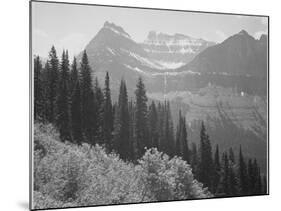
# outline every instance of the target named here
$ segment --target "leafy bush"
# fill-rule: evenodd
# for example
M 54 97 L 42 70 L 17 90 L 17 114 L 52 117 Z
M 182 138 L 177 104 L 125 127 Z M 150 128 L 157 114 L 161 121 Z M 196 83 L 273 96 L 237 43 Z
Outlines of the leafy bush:
M 98 145 L 92 146 L 85 144 L 81 146 L 60 142 L 58 132 L 50 125 L 45 125 L 37 123 L 34 129 L 34 189 L 33 196 L 34 208 L 39 209 L 48 208 L 82 206 L 107 204 L 134 203 L 148 201 L 158 201 L 180 199 L 202 198 L 211 197 L 207 190 L 202 188 L 201 184 L 194 180 L 191 169 L 187 163 L 179 158 L 175 157 L 171 159 L 166 155 L 154 149 L 147 150 L 145 154 L 139 161 L 137 165 L 123 161 L 114 153 L 106 153 L 104 149 Z
M 142 177 L 143 183 L 145 187 L 147 198 L 156 201 L 178 200 L 183 199 L 202 198 L 211 197 L 211 194 L 206 190 L 208 189 L 203 189 L 203 185 L 195 180 L 193 176 L 192 171 L 190 167 L 186 162 L 181 159 L 177 157 L 169 158 L 169 156 L 161 152 L 158 152 L 156 148 L 148 149 L 140 162 L 142 170 Z

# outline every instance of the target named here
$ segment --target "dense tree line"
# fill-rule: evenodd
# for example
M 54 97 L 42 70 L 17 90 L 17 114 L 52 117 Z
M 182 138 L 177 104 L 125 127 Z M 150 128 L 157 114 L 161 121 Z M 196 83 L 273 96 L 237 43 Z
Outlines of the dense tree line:
M 228 152 L 220 153 L 218 144 L 214 150 L 203 121 L 201 126 L 200 137 L 200 144 L 189 143 L 185 116 L 179 111 L 178 123 L 174 126 L 169 101 L 148 103 L 146 91 L 142 78 L 138 79 L 135 92 L 135 100 L 129 99 L 125 80 L 121 79 L 118 101 L 113 103 L 111 99 L 110 76 L 106 73 L 103 89 L 99 84 L 98 78 L 94 76 L 85 50 L 78 65 L 75 57 L 70 66 L 68 51 L 63 51 L 60 62 L 54 47 L 52 47 L 44 67 L 41 60 L 38 56 L 34 58 L 34 120 L 46 123 L 52 123 L 58 129 L 61 141 L 68 141 L 79 145 L 83 143 L 103 145 L 108 152 L 114 151 L 119 154 L 120 158 L 126 161 L 136 162 L 139 158 L 143 156 L 147 149 L 154 147 L 172 157 L 177 155 L 191 165 L 195 178 L 201 182 L 216 196 L 231 196 L 240 195 L 263 194 L 267 192 L 266 177 L 262 177 L 257 161 L 251 159 L 245 161 L 242 150 L 240 146 L 239 157 L 237 160 L 231 147 Z

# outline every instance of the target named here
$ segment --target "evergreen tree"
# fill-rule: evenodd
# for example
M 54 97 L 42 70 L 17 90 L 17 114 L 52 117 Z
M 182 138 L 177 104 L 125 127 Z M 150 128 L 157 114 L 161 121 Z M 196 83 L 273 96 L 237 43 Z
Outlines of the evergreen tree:
M 158 139 L 158 147 L 159 151 L 163 152 L 165 151 L 165 147 L 163 143 L 165 142 L 164 123 L 164 107 L 159 101 L 157 107 L 158 124 L 157 122 Z
M 103 131 L 102 132 L 106 148 L 110 150 L 108 151 L 111 151 L 113 146 L 112 143 L 113 121 L 114 123 L 113 118 L 113 108 L 111 98 L 110 84 L 110 80 L 108 72 L 106 73 L 105 82 L 104 94 L 103 115 L 103 128 L 102 126 Z
M 174 156 L 175 154 L 175 140 L 174 129 L 172 116 L 171 111 L 170 103 L 168 100 L 167 107 L 167 119 L 168 127 L 167 127 L 169 132 L 167 136 L 168 138 L 168 143 L 169 151 L 166 152 L 171 156 Z M 186 139 L 185 140 L 183 144 L 187 147 L 184 147 L 184 157 L 188 162 L 188 150 L 187 139 L 186 122 L 184 117 L 183 121 L 184 123 L 183 127 L 183 132 L 184 134 L 182 140 Z
M 162 139 L 160 143 L 160 145 L 162 145 L 163 152 L 164 152 L 170 156 L 174 156 L 175 154 L 175 144 L 174 135 L 173 122 L 171 117 L 170 104 L 169 102 L 165 101 L 163 108 L 163 134 Z
M 34 119 L 37 120 L 44 120 L 45 115 L 44 108 L 44 90 L 42 76 L 43 67 L 42 69 L 42 63 L 39 56 L 36 56 L 34 59 Z
M 235 163 L 235 157 L 232 147 L 230 147 L 229 150 L 229 160 L 233 163 Z
M 158 118 L 156 106 L 153 100 L 150 106 L 149 105 L 148 119 L 149 141 L 148 147 L 154 147 L 158 148 L 159 147 L 158 142 L 158 129 L 157 131 L 158 123 Z
M 47 73 L 46 72 L 46 77 L 47 85 L 46 83 L 47 88 L 46 92 L 47 98 L 47 119 L 50 123 L 54 123 L 56 118 L 56 103 L 58 86 L 59 76 L 59 60 L 58 60 L 56 51 L 54 46 L 52 46 L 51 51 L 50 49 L 49 56 L 48 69 L 46 69 Z
M 230 190 L 229 195 L 234 196 L 236 196 L 239 192 L 237 179 L 234 168 L 235 167 L 233 162 L 229 159 L 229 192 Z
M 193 142 L 191 146 L 191 165 L 193 173 L 196 179 L 198 176 L 198 158 L 197 147 L 195 143 Z
M 213 176 L 213 166 L 212 153 L 211 144 L 208 135 L 207 135 L 204 123 L 202 122 L 200 134 L 200 157 L 199 175 L 199 181 L 203 183 L 204 185 L 208 187 L 212 190 L 213 184 L 212 180 Z
M 140 76 L 137 83 L 137 87 L 135 91 L 136 101 L 135 126 L 136 144 L 138 153 L 137 156 L 138 158 L 142 156 L 143 155 L 145 151 L 145 147 L 148 147 L 148 137 L 147 116 L 147 99 L 145 87 L 141 77 Z
M 41 90 L 40 92 L 42 93 L 41 97 L 42 97 L 40 101 L 42 100 L 42 105 L 44 106 L 40 107 L 43 109 L 40 117 L 40 121 L 41 121 L 44 123 L 49 122 L 48 118 L 50 109 L 49 108 L 48 94 L 49 90 L 48 84 L 49 85 L 48 79 L 48 75 L 50 71 L 50 68 L 49 61 L 47 60 L 41 74 L 40 75 L 41 81 L 40 79 L 41 86 Z
M 254 169 L 252 159 L 249 159 L 248 162 L 248 173 L 249 181 L 248 179 L 249 183 L 248 194 L 253 194 L 254 191 L 255 181 Z
M 74 91 L 76 86 L 77 81 L 80 80 L 79 77 L 79 75 L 77 65 L 77 60 L 75 56 L 73 59 L 73 61 L 71 66 L 70 79 L 70 84 L 69 88 L 71 92 L 72 95 Z
M 102 90 L 99 85 L 99 83 L 97 77 L 96 77 L 94 85 L 95 99 L 96 104 L 95 107 L 95 115 L 96 119 L 95 123 L 96 127 L 94 136 L 97 141 L 97 143 L 102 144 L 100 145 L 104 144 L 103 129 L 103 113 L 104 108 L 103 106 L 104 98 Z
M 219 147 L 217 143 L 216 148 L 216 149 L 214 157 L 214 175 L 213 182 L 214 187 L 213 192 L 216 193 L 218 192 L 218 188 L 220 180 L 221 174 L 221 167 L 220 160 Z
M 137 160 L 137 149 L 135 137 L 135 107 L 132 98 L 128 104 L 129 118 L 129 137 L 130 143 L 129 141 L 131 153 L 130 156 L 130 160 L 135 161 Z
M 182 117 L 181 112 L 180 110 L 179 115 L 179 123 L 177 129 L 176 146 L 176 155 L 180 156 L 189 163 L 190 162 L 189 157 L 189 152 L 187 140 L 186 122 L 185 117 Z
M 244 156 L 243 155 L 241 146 L 240 145 L 239 156 L 239 170 L 238 172 L 240 188 L 240 194 L 242 195 L 246 195 L 248 192 L 248 182 L 247 167 L 244 160 Z
M 114 131 L 114 147 L 122 159 L 127 160 L 131 160 L 132 156 L 133 149 L 132 148 L 132 143 L 129 142 L 132 141 L 128 138 L 130 137 L 129 120 L 128 100 L 127 91 L 126 85 L 124 80 L 122 79 L 121 81 L 119 94 L 118 103 L 115 114 Z
M 252 177 L 249 179 L 251 179 L 252 187 L 252 194 L 259 194 L 260 192 L 260 188 L 261 190 L 259 182 L 260 173 L 260 170 L 256 159 L 255 158 L 253 164 L 252 169 L 253 167 Z
M 234 196 L 238 194 L 239 192 L 238 182 L 237 179 L 238 181 L 235 171 L 235 157 L 234 152 L 231 146 L 229 149 L 229 185 L 230 193 L 228 193 L 232 196 Z
M 57 96 L 56 107 L 57 113 L 56 120 L 56 124 L 58 128 L 60 133 L 60 137 L 62 141 L 69 140 L 67 141 L 72 141 L 71 127 L 70 123 L 71 123 L 70 111 L 69 86 L 69 67 L 68 52 L 63 51 L 62 57 L 61 68 L 59 79 L 59 87 Z
M 76 59 L 75 57 L 72 64 L 71 73 L 71 83 L 72 89 L 71 100 L 71 104 L 72 132 L 74 141 L 78 144 L 81 144 L 83 141 L 82 122 L 82 116 L 81 97 L 81 93 L 80 82 L 77 67 Z
M 260 171 L 260 169 L 258 169 L 258 173 L 257 178 L 258 182 L 257 180 L 256 190 L 256 194 L 263 194 L 262 190 L 263 192 L 262 185 L 262 179 Z
M 81 65 L 80 69 L 81 77 L 81 97 L 82 123 L 83 133 L 87 142 L 90 144 L 94 145 L 96 142 L 95 137 L 97 125 L 96 124 L 96 117 L 95 96 L 94 96 L 92 80 L 91 73 L 91 69 L 89 64 L 87 55 L 86 51 L 84 51 L 82 57 Z
M 222 157 L 223 161 L 223 170 L 222 185 L 223 189 L 222 189 L 224 194 L 228 196 L 231 193 L 229 181 L 229 161 L 227 153 L 225 152 Z

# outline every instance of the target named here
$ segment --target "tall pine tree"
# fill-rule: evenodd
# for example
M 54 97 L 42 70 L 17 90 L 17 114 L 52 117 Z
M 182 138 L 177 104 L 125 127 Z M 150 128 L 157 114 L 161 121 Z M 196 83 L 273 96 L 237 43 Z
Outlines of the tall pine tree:
M 137 157 L 141 157 L 144 153 L 145 151 L 145 147 L 148 147 L 148 137 L 147 116 L 147 99 L 145 87 L 141 77 L 140 76 L 137 83 L 137 87 L 135 91 L 136 99 L 135 128 L 136 143 L 137 151 Z
M 181 112 L 180 110 L 179 115 L 179 122 L 177 127 L 176 144 L 176 151 L 175 149 L 176 155 L 180 156 L 189 163 L 190 162 L 189 155 L 189 150 L 187 141 L 187 137 L 186 122 L 185 117 L 182 117 Z
M 72 133 L 74 141 L 78 144 L 81 144 L 83 141 L 82 122 L 82 115 L 81 96 L 81 90 L 79 76 L 77 66 L 76 58 L 75 57 L 72 64 L 71 73 L 71 111 Z
M 110 84 L 110 80 L 108 72 L 106 74 L 105 81 L 105 85 L 103 93 L 104 94 L 103 109 L 103 122 L 102 133 L 104 140 L 105 145 L 108 150 L 111 151 L 113 146 L 112 143 L 113 122 L 113 108 L 111 98 Z
M 220 181 L 221 173 L 221 167 L 220 160 L 219 147 L 217 143 L 216 148 L 216 149 L 214 157 L 214 169 L 213 184 L 213 188 L 214 186 L 213 191 L 214 193 L 218 193 L 218 189 Z
M 247 168 L 246 164 L 244 160 L 244 156 L 243 155 L 241 146 L 240 145 L 239 156 L 239 168 L 238 172 L 240 188 L 240 193 L 241 195 L 245 195 L 248 194 L 248 179 Z
M 77 60 L 75 56 L 73 59 L 73 61 L 71 66 L 70 79 L 70 84 L 69 88 L 71 93 L 75 90 L 75 87 L 78 80 L 80 80 L 79 75 L 77 64 Z
M 70 103 L 69 78 L 70 72 L 69 67 L 68 52 L 63 51 L 61 65 L 61 69 L 59 79 L 59 87 L 57 96 L 56 107 L 57 112 L 56 121 L 56 125 L 58 128 L 60 133 L 60 137 L 62 141 L 72 141 L 71 124 Z
M 200 154 L 199 173 L 199 181 L 203 183 L 204 185 L 208 187 L 212 190 L 213 180 L 212 182 L 213 176 L 213 166 L 212 151 L 211 144 L 209 138 L 209 136 L 207 135 L 204 123 L 202 122 L 200 134 Z
M 192 169 L 192 171 L 196 179 L 198 176 L 198 156 L 197 145 L 193 142 L 192 141 L 191 148 L 191 152 L 190 161 Z
M 227 153 L 228 152 L 224 152 L 222 157 L 223 163 L 223 168 L 222 185 L 222 191 L 224 195 L 230 195 L 231 193 L 229 179 L 229 174 L 230 176 L 229 169 L 229 159 Z
M 122 159 L 127 160 L 132 160 L 132 156 L 133 150 L 131 140 L 128 138 L 130 137 L 129 120 L 128 99 L 127 90 L 126 85 L 124 80 L 122 79 L 121 81 L 119 94 L 118 103 L 115 113 L 114 132 L 114 147 Z
M 81 97 L 82 119 L 82 123 L 83 133 L 87 142 L 90 144 L 94 145 L 96 142 L 95 137 L 97 125 L 96 124 L 96 111 L 95 96 L 93 90 L 92 78 L 91 73 L 91 68 L 88 61 L 88 57 L 86 51 L 84 51 L 82 57 L 81 66 L 80 64 L 81 82 Z
M 163 132 L 162 134 L 162 138 L 160 141 L 160 147 L 161 147 L 163 152 L 164 152 L 170 156 L 174 156 L 175 152 L 175 147 L 174 132 L 173 123 L 171 115 L 170 104 L 167 100 L 166 102 L 165 100 L 164 105 L 162 108 L 163 116 L 162 122 L 163 120 L 162 127 Z
M 158 138 L 159 134 L 158 133 L 157 127 L 158 122 L 158 118 L 156 106 L 154 101 L 152 101 L 149 107 L 148 116 L 148 122 L 149 140 L 148 147 L 154 147 L 158 148 L 159 147 Z
M 47 119 L 50 123 L 54 123 L 56 118 L 56 103 L 58 87 L 59 75 L 59 61 L 57 55 L 56 50 L 54 46 L 53 45 L 49 53 L 49 58 L 48 67 L 46 75 L 46 77 L 47 85 L 46 83 L 47 88 L 46 92 L 47 98 Z
M 44 120 L 45 115 L 44 108 L 44 103 L 45 105 L 44 98 L 44 90 L 42 77 L 43 71 L 42 64 L 41 60 L 39 56 L 36 56 L 34 59 L 34 119 L 37 120 Z
M 97 142 L 97 143 L 102 145 L 104 144 L 103 129 L 103 111 L 104 109 L 103 104 L 104 98 L 103 93 L 98 81 L 98 79 L 96 76 L 94 85 L 95 99 L 95 118 L 96 116 L 95 123 L 96 127 L 95 131 L 95 135 L 94 135 Z

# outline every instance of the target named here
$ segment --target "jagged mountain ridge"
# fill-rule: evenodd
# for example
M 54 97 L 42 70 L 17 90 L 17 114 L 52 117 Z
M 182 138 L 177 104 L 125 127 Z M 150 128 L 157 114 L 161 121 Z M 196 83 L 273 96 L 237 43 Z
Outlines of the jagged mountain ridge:
M 117 87 L 119 82 L 122 77 L 128 81 L 128 86 L 132 85 L 133 88 L 138 77 L 141 76 L 145 78 L 146 82 L 151 85 L 157 89 L 163 89 L 163 84 L 160 85 L 154 84 L 156 78 L 163 78 L 163 74 L 170 73 L 174 75 L 181 74 L 181 73 L 175 72 L 173 68 L 169 68 L 171 64 L 169 60 L 158 60 L 151 55 L 142 45 L 134 41 L 126 31 L 122 27 L 118 26 L 113 23 L 105 22 L 103 26 L 93 39 L 89 42 L 85 48 L 88 55 L 90 64 L 97 75 L 101 78 L 103 78 L 106 71 L 108 71 L 113 79 L 114 87 Z M 188 38 L 191 43 L 196 46 L 194 39 L 187 36 L 177 34 L 176 36 L 179 41 Z M 201 50 L 196 49 L 196 53 Z M 81 54 L 77 57 L 81 59 Z M 200 39 L 200 42 L 206 42 Z M 186 47 L 187 43 L 183 46 Z
M 141 44 L 144 49 L 150 57 L 156 60 L 161 64 L 163 64 L 172 68 L 177 68 L 186 64 L 192 60 L 197 54 L 201 52 L 208 47 L 213 45 L 216 43 L 212 42 L 201 39 L 194 38 L 186 35 L 177 33 L 173 35 L 169 35 L 164 33 L 154 31 L 150 31 L 145 41 Z
M 178 64 L 184 65 L 189 60 L 208 46 L 212 45 L 213 43 L 198 39 L 192 38 L 186 35 L 178 34 L 171 36 L 161 33 L 157 36 L 160 38 L 162 46 L 159 45 L 159 42 L 152 45 L 152 37 L 150 32 L 148 38 L 144 43 L 136 43 L 122 27 L 118 26 L 113 23 L 105 22 L 102 28 L 92 40 L 87 44 L 86 49 L 91 65 L 94 67 L 108 65 L 105 63 L 117 63 L 122 66 L 125 66 L 125 69 L 131 69 L 131 71 L 141 73 L 141 74 L 152 73 L 171 72 L 178 67 Z M 160 53 L 152 52 L 155 45 L 162 49 Z M 169 38 L 164 42 L 164 37 Z M 166 49 L 163 49 L 163 45 L 166 45 Z M 160 54 L 168 54 L 163 57 Z M 170 48 L 167 52 L 167 47 Z
M 150 32 L 147 39 L 142 43 L 136 43 L 122 27 L 118 26 L 113 23 L 105 22 L 101 29 L 85 48 L 88 54 L 90 63 L 97 72 L 111 71 L 107 66 L 116 66 L 113 75 L 140 75 L 147 77 L 162 76 L 166 74 L 175 76 L 179 75 L 202 74 L 212 74 L 257 76 L 266 79 L 267 55 L 267 38 L 265 34 L 257 41 L 244 30 L 230 37 L 220 44 L 214 45 L 214 43 L 200 39 L 196 39 L 186 35 L 179 34 L 169 35 L 162 33 Z M 190 60 L 190 57 L 195 57 L 192 61 L 185 65 L 186 61 Z M 180 65 L 183 67 L 175 68 Z
M 107 70 L 111 76 L 114 89 L 118 90 L 119 82 L 123 77 L 128 83 L 129 90 L 134 89 L 136 80 L 140 75 L 144 78 L 148 92 L 159 92 L 166 93 L 172 91 L 195 91 L 205 87 L 211 84 L 227 88 L 232 88 L 249 94 L 266 95 L 266 60 L 267 38 L 265 34 L 257 41 L 244 30 L 230 37 L 221 43 L 216 45 L 200 39 L 196 39 L 186 35 L 179 34 L 169 35 L 162 33 L 150 32 L 147 39 L 144 43 L 136 43 L 122 27 L 118 26 L 113 23 L 105 22 L 103 26 L 93 39 L 89 42 L 85 49 L 88 55 L 90 64 L 98 77 L 102 80 Z M 148 48 L 152 46 L 159 46 L 164 52 L 163 46 L 168 44 L 179 47 L 173 51 L 175 57 L 179 57 L 177 52 L 190 44 L 189 48 L 196 47 L 198 53 L 192 61 L 188 64 L 176 69 L 169 69 L 157 61 L 158 53 L 149 52 Z M 168 63 L 174 58 L 172 56 L 168 56 L 165 62 Z M 200 48 L 207 45 L 211 45 L 201 52 Z M 170 48 L 170 54 L 173 54 Z M 182 56 L 186 54 L 179 53 Z M 187 49 L 186 52 L 191 52 Z

